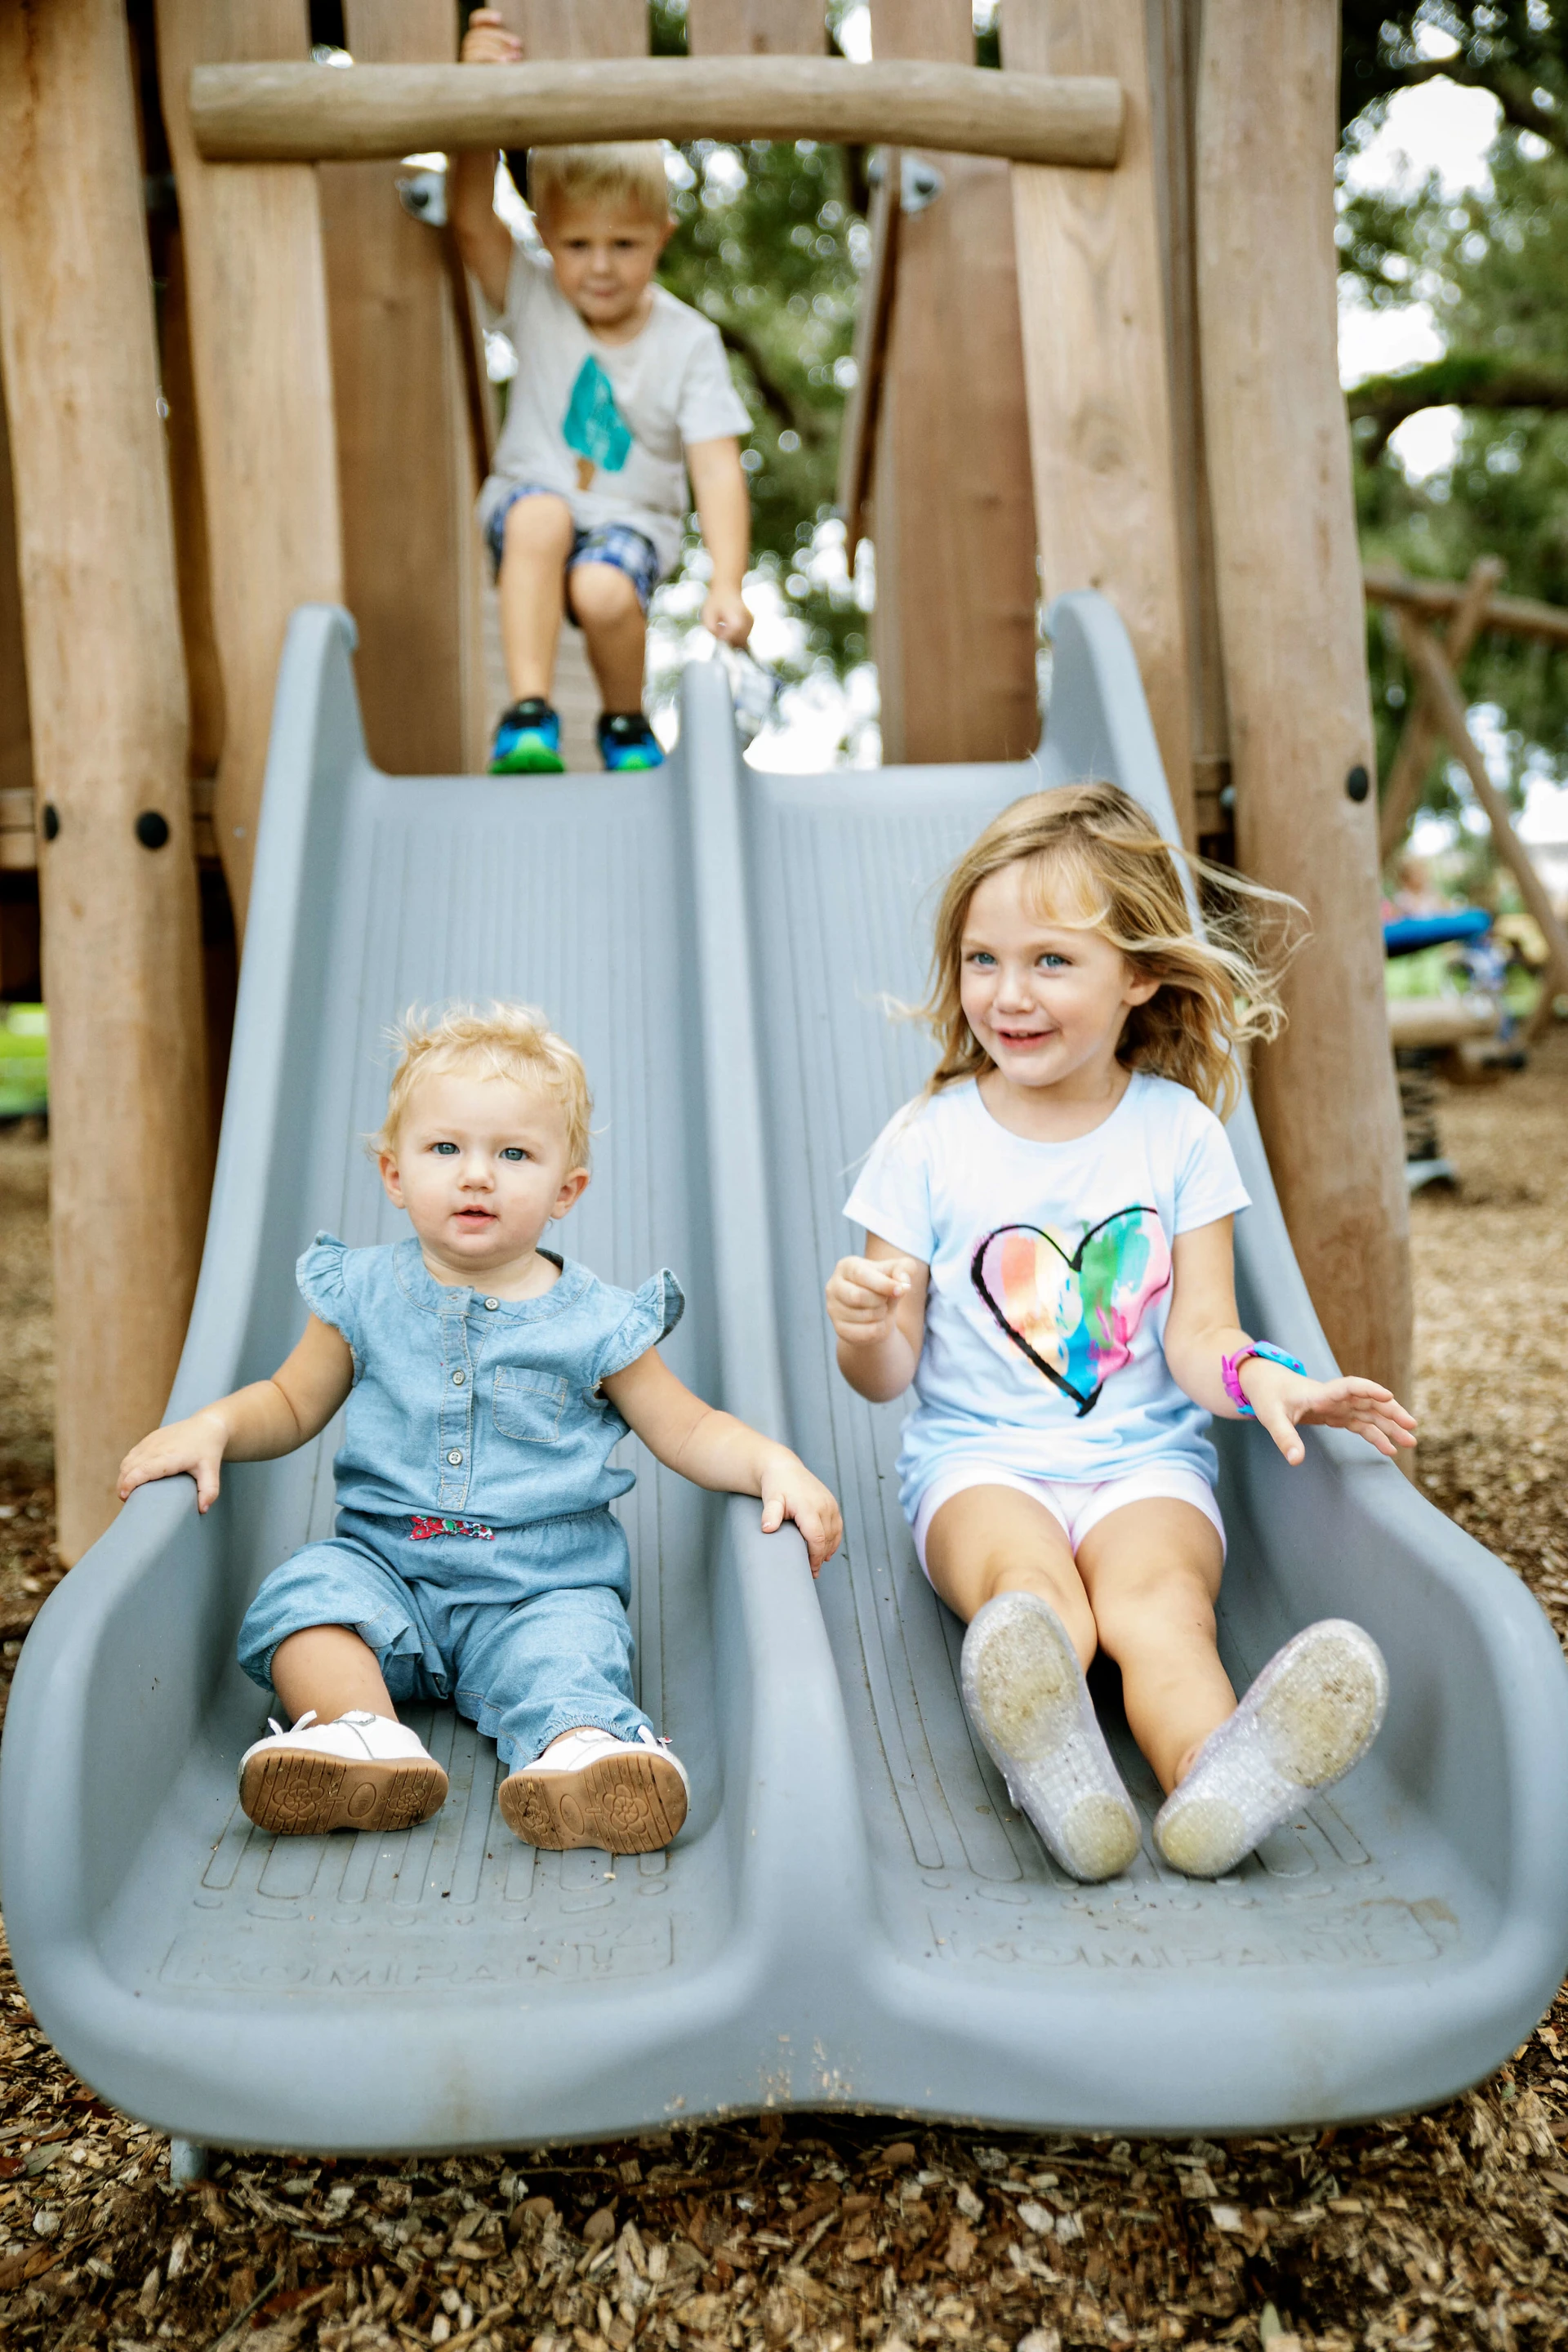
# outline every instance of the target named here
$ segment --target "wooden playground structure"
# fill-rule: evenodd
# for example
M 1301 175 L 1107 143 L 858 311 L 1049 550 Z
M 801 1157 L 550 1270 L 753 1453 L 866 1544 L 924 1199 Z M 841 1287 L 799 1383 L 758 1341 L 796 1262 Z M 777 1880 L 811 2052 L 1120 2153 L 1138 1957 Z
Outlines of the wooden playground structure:
M 1184 831 L 1307 905 L 1314 938 L 1290 976 L 1291 1027 L 1255 1065 L 1255 1097 L 1298 1256 L 1337 1353 L 1401 1387 L 1410 1362 L 1406 1213 L 1378 930 L 1379 841 L 1348 441 L 1336 364 L 1332 175 L 1340 31 L 1335 0 L 1002 0 L 1002 72 L 974 68 L 970 0 L 871 0 L 874 65 L 827 57 L 822 0 L 689 0 L 689 59 L 650 59 L 641 0 L 507 0 L 530 62 L 515 69 L 458 70 L 453 0 L 344 0 L 349 69 L 312 64 L 306 0 L 0 0 L 0 112 L 13 182 L 0 221 L 0 345 L 13 500 L 0 507 L 0 989 L 32 970 L 35 876 L 51 1041 L 60 1549 L 74 1560 L 110 1520 L 120 1454 L 163 1410 L 199 1264 L 213 1144 L 208 1069 L 222 1070 L 232 989 L 226 920 L 243 940 L 275 674 L 288 614 L 305 600 L 345 603 L 359 627 L 359 686 L 373 757 L 405 774 L 474 771 L 486 740 L 482 569 L 470 514 L 489 432 L 470 300 L 441 238 L 399 208 L 396 157 L 441 147 L 636 135 L 845 139 L 927 158 L 941 193 L 906 215 L 893 153 L 883 171 L 845 473 L 853 530 L 865 512 L 879 558 L 876 639 L 889 756 L 908 761 L 1020 755 L 1036 740 L 1036 603 L 1077 586 L 1103 589 L 1130 629 Z M 1411 654 L 1439 723 L 1454 733 L 1421 605 L 1409 600 Z

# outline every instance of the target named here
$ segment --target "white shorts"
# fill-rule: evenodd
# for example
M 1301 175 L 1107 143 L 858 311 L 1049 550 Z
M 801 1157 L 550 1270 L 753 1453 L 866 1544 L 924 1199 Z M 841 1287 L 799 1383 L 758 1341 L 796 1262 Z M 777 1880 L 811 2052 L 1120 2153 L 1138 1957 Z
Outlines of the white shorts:
M 1155 1465 L 1100 1481 L 1055 1480 L 1027 1475 L 998 1465 L 973 1459 L 957 1464 L 935 1478 L 921 1496 L 913 1526 L 914 1541 L 922 1569 L 926 1569 L 926 1538 L 936 1512 L 953 1496 L 974 1486 L 999 1486 L 1017 1490 L 1040 1503 L 1061 1525 L 1074 1556 L 1091 1528 L 1123 1505 L 1155 1498 L 1186 1502 L 1204 1514 L 1218 1533 L 1224 1556 L 1226 1531 L 1212 1486 L 1200 1472 L 1180 1465 Z

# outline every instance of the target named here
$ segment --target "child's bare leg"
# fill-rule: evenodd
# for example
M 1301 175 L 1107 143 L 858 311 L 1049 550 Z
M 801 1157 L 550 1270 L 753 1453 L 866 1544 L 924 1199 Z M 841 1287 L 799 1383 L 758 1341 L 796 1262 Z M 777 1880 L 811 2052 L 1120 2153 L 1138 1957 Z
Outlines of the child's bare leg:
M 547 493 L 534 493 L 515 500 L 505 519 L 503 557 L 498 583 L 502 646 L 510 689 L 514 699 L 550 698 L 564 604 L 565 565 L 574 541 L 574 524 L 566 500 Z
M 387 1692 L 375 1653 L 351 1628 L 342 1625 L 323 1625 L 306 1629 L 284 1638 L 273 1654 L 271 1670 L 274 1687 L 291 1721 L 312 1710 L 323 1725 L 356 1710 L 396 1720 L 396 1709 Z
M 642 709 L 646 655 L 646 619 L 630 577 L 616 565 L 585 561 L 573 567 L 566 584 L 573 612 L 581 626 L 606 713 L 631 714 Z
M 926 1562 L 930 1580 L 942 1599 L 967 1623 L 989 1600 L 1007 1591 L 1029 1591 L 1045 1600 L 1061 1620 L 1086 1669 L 1097 1647 L 1095 1620 L 1064 1528 L 1043 1505 L 1015 1488 L 998 1486 L 964 1488 L 937 1509 L 926 1535 Z
M 940 1507 L 927 1530 L 926 1558 L 932 1583 L 952 1609 L 971 1621 L 963 1645 L 962 1680 L 966 1710 L 1019 1805 L 1058 1861 L 1081 1880 L 1104 1880 L 1129 1867 L 1139 1849 L 1139 1821 L 1105 1744 L 1082 1674 L 1097 1645 L 1094 1619 L 1063 1528 L 1044 1505 L 1011 1487 L 965 1489 Z
M 1125 1710 L 1133 1736 L 1166 1792 L 1174 1788 L 1207 1736 L 1234 1712 L 1237 1699 L 1217 1654 L 1214 1605 L 1222 1579 L 1223 1551 L 1219 1535 L 1201 1510 L 1176 1499 L 1152 1499 L 1126 1504 L 1093 1527 L 1079 1545 L 1078 1562 L 1102 1645 L 1121 1669 Z

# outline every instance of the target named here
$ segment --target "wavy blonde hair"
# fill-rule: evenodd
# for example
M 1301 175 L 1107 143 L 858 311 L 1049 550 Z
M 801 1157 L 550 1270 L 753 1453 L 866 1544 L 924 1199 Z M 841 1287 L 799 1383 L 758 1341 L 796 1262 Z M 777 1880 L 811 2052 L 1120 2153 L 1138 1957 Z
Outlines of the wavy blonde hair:
M 456 1003 L 433 1015 L 414 1006 L 389 1034 L 399 1057 L 392 1077 L 384 1124 L 368 1143 L 373 1153 L 395 1153 L 398 1133 L 415 1087 L 425 1077 L 464 1071 L 500 1077 L 543 1094 L 563 1111 L 570 1166 L 573 1171 L 590 1167 L 592 1100 L 584 1066 L 577 1052 L 549 1028 L 545 1016 L 533 1006 L 498 1000 L 486 1008 Z
M 1092 781 L 1024 796 L 1002 812 L 966 850 L 946 879 L 936 916 L 929 993 L 916 1013 L 930 1026 L 942 1050 L 925 1091 L 931 1095 L 994 1066 L 970 1029 L 961 1004 L 962 941 L 973 895 L 983 880 L 1014 864 L 1026 865 L 1031 896 L 1058 921 L 1092 930 L 1118 949 L 1137 972 L 1160 982 L 1156 994 L 1127 1014 L 1117 1050 L 1121 1064 L 1180 1082 L 1225 1118 L 1243 1090 L 1235 1048 L 1255 1038 L 1272 1039 L 1283 1025 L 1278 971 L 1289 950 L 1267 957 L 1258 944 L 1261 916 L 1286 921 L 1300 911 L 1295 902 L 1172 848 L 1137 802 L 1112 782 Z M 1214 901 L 1203 931 L 1194 926 L 1178 860 L 1184 860 Z

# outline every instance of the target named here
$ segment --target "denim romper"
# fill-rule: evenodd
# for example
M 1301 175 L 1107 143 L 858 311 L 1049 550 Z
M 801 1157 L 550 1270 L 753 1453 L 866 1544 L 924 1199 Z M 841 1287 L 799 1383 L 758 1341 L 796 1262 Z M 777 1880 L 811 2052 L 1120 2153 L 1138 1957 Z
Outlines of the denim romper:
M 297 1263 L 298 1287 L 312 1313 L 342 1333 L 354 1360 L 343 1441 L 334 1461 L 338 1507 L 333 1537 L 299 1550 L 266 1578 L 239 1630 L 239 1663 L 251 1679 L 270 1689 L 272 1654 L 289 1633 L 321 1624 L 347 1624 L 374 1650 L 395 1703 L 451 1703 L 496 1742 L 509 1771 L 532 1760 L 562 1730 L 593 1725 L 628 1739 L 648 1720 L 633 1701 L 629 1560 L 625 1535 L 607 1507 L 636 1482 L 607 1458 L 628 1427 L 597 1387 L 662 1339 L 678 1323 L 685 1303 L 673 1274 L 662 1271 L 632 1293 L 603 1284 L 586 1267 L 547 1253 L 561 1273 L 548 1293 L 515 1302 L 432 1279 L 416 1240 L 353 1250 L 324 1233 Z

